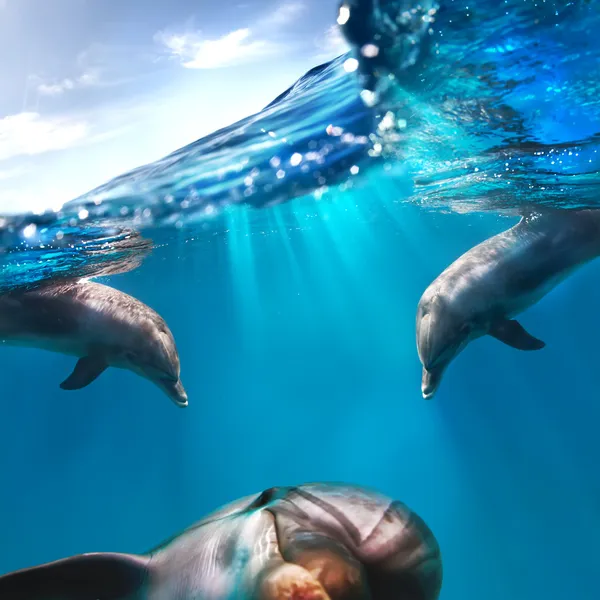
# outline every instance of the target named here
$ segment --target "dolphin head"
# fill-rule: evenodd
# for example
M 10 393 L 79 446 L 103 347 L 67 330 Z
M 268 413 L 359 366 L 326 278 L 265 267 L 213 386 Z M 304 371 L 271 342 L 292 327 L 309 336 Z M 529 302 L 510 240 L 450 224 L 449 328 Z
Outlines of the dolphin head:
M 444 372 L 448 366 L 470 341 L 473 335 L 474 327 L 468 315 L 458 310 L 439 294 L 426 292 L 420 300 L 417 312 L 417 346 L 419 357 L 423 366 L 421 393 L 426 400 L 433 397 L 439 387 Z
M 177 591 L 177 598 L 224 598 L 236 593 L 239 597 L 272 600 L 309 598 L 313 600 L 357 600 L 367 598 L 374 600 L 438 600 L 443 576 L 441 552 L 435 536 L 422 519 L 407 506 L 372 489 L 341 483 L 316 482 L 295 486 L 278 486 L 242 499 L 218 509 L 161 549 L 151 551 L 154 567 L 159 570 L 157 597 L 174 599 L 169 590 Z
M 342 483 L 315 483 L 303 485 L 272 488 L 221 507 L 184 531 L 141 555 L 109 552 L 93 552 L 74 556 L 0 576 L 0 598 L 40 600 L 44 591 L 50 590 L 53 598 L 145 598 L 175 600 L 238 598 L 336 600 L 438 600 L 443 580 L 442 556 L 437 540 L 425 522 L 405 504 L 372 490 Z
M 180 360 L 173 335 L 164 321 L 159 319 L 150 319 L 141 330 L 141 335 L 135 340 L 135 344 L 130 344 L 123 350 L 124 367 L 149 380 L 157 386 L 178 406 L 185 408 L 188 404 L 188 397 L 180 379 Z

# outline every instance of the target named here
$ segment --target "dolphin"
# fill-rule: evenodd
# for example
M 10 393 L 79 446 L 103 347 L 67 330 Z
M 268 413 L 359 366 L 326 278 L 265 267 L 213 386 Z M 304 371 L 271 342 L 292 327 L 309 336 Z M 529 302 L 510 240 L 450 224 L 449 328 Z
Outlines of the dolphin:
M 164 320 L 153 310 L 135 298 L 108 286 L 83 279 L 45 281 L 37 287 L 29 289 L 15 289 L 0 296 L 0 340 L 7 345 L 33 347 L 79 357 L 74 370 L 59 386 L 65 390 L 81 389 L 90 384 L 110 366 L 130 370 L 154 383 L 178 406 L 185 407 L 188 403 L 187 395 L 180 379 L 180 361 L 173 336 Z
M 458 258 L 425 290 L 418 304 L 416 323 L 417 349 L 422 366 L 422 394 L 425 399 L 431 399 L 439 387 L 443 374 L 448 366 L 470 342 L 485 335 L 489 335 L 514 348 L 526 351 L 541 350 L 546 343 L 528 333 L 514 317 L 536 303 L 578 268 L 600 255 L 600 209 L 572 210 L 551 210 L 526 215 L 513 227 L 480 243 Z
M 442 586 L 442 566 L 440 549 L 434 535 L 424 521 L 404 504 L 367 488 L 339 483 L 312 483 L 298 486 L 274 487 L 224 506 L 183 532 L 144 554 L 102 552 L 78 555 L 0 576 L 0 598 L 8 600 L 394 600 L 437 600 Z

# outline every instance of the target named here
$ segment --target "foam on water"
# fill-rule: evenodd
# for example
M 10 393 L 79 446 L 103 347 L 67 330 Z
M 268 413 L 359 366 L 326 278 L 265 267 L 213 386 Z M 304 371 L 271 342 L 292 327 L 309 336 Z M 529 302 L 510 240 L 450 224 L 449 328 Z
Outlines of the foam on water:
M 32 283 L 56 274 L 89 275 L 121 260 L 130 268 L 149 246 L 134 230 L 197 223 L 220 223 L 223 216 L 243 204 L 259 209 L 304 197 L 316 202 L 333 202 L 341 190 L 345 195 L 387 181 L 394 201 L 417 203 L 429 209 L 522 211 L 547 204 L 563 208 L 598 205 L 600 118 L 600 12 L 593 0 L 562 1 L 540 0 L 438 0 L 342 0 L 337 21 L 354 51 L 313 69 L 259 113 L 205 137 L 157 161 L 123 175 L 63 205 L 62 210 L 39 215 L 25 214 L 0 218 L 0 247 L 3 253 L 2 288 Z

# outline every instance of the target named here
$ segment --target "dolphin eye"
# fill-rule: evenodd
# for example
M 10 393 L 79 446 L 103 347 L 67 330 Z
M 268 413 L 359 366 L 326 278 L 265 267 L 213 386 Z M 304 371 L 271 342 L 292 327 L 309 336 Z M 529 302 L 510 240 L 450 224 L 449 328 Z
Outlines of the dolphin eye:
M 125 359 L 132 363 L 136 363 L 138 362 L 138 358 L 136 354 L 134 352 L 130 351 L 126 351 L 124 354 Z

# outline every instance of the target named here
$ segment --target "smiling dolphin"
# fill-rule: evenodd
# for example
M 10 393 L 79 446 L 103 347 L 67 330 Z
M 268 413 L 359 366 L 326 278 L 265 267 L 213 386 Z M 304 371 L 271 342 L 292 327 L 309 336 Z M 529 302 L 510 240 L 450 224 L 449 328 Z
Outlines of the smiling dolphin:
M 80 389 L 90 384 L 109 366 L 130 370 L 154 383 L 177 405 L 183 407 L 188 405 L 187 395 L 180 380 L 180 362 L 174 339 L 164 320 L 153 310 L 133 297 L 108 286 L 84 280 L 48 281 L 38 287 L 27 290 L 14 290 L 0 296 L 0 339 L 7 345 L 33 347 L 80 357 L 73 372 L 60 386 L 64 390 Z
M 426 290 L 420 300 L 417 311 L 417 349 L 423 366 L 422 381 L 422 394 L 427 400 L 434 395 L 448 366 L 470 342 L 484 335 L 490 335 L 516 349 L 532 351 L 542 349 L 546 344 L 528 333 L 514 317 L 536 303 L 575 270 L 600 255 L 600 210 L 549 210 L 524 217 L 513 227 L 475 246 L 450 265 Z
M 372 490 L 344 484 L 315 483 L 293 487 L 272 488 L 223 507 L 185 531 L 144 555 L 109 553 L 84 554 L 0 576 L 0 598 L 9 600 L 207 600 L 437 600 L 442 585 L 442 564 L 438 543 L 425 522 L 401 502 L 394 501 Z

